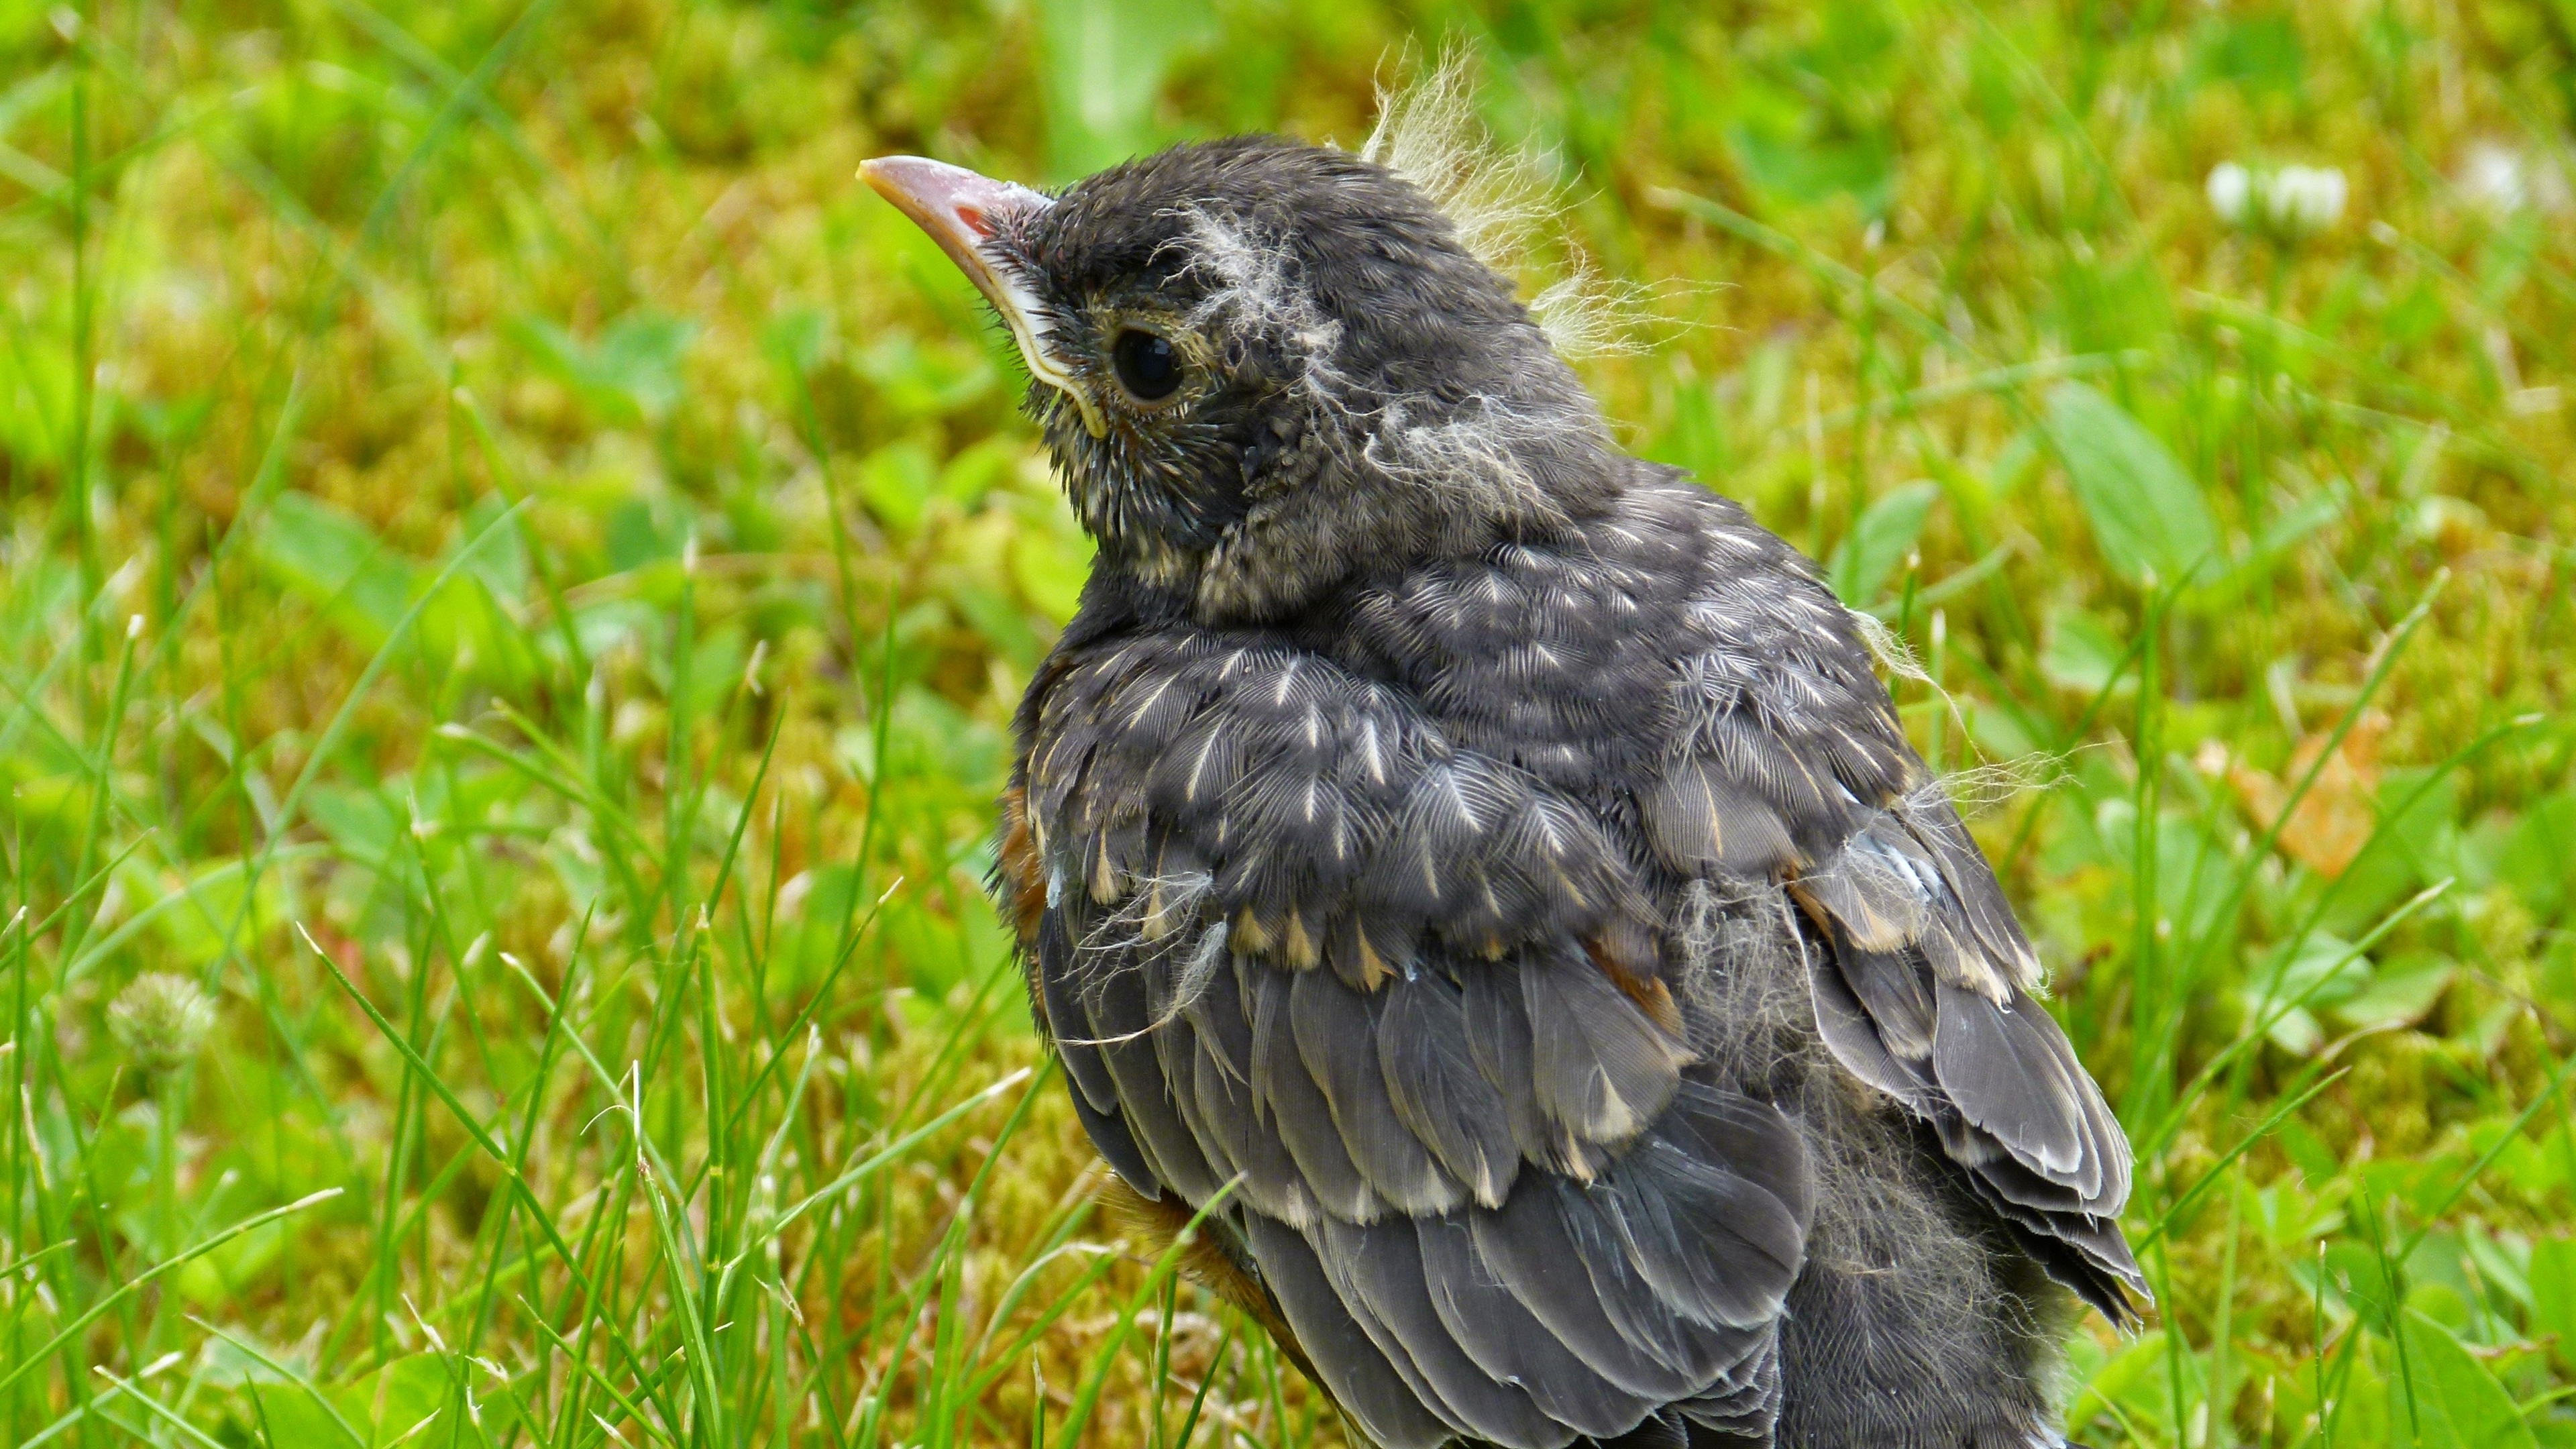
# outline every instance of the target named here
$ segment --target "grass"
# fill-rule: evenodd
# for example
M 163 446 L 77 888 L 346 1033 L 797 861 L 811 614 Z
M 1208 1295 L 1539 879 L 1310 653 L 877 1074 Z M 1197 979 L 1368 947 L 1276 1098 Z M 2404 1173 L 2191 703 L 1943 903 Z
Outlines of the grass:
M 1014 410 L 1016 373 L 952 268 L 850 177 L 868 154 L 923 150 L 1020 178 L 1055 179 L 1170 138 L 1260 126 L 1355 140 L 1382 56 L 1454 33 L 1481 46 L 1491 124 L 1557 158 L 1574 235 L 1616 277 L 1666 283 L 1653 347 L 1585 366 L 1635 449 L 1688 465 L 1818 557 L 1921 661 L 1897 692 L 1921 747 L 1950 769 L 2057 977 L 2056 1006 L 2141 1148 L 2131 1221 L 2161 1309 L 2132 1339 L 2092 1326 L 2072 1346 L 2070 1428 L 2098 1445 L 2576 1445 L 2576 1107 L 2576 714 L 2570 714 L 2576 477 L 2576 23 L 2564 4 L 2123 7 L 1952 3 L 1391 10 L 1362 0 L 727 5 L 679 0 L 0 4 L 0 1073 L 0 1442 L 21 1445 L 1332 1445 L 1339 1425 L 1255 1330 L 1120 1240 L 980 889 L 1010 707 L 1077 589 L 1087 553 Z M 2267 221 L 2260 173 L 2335 167 L 2348 199 L 2326 226 Z M 2228 160 L 2258 172 L 2250 214 L 2219 216 L 2204 182 Z

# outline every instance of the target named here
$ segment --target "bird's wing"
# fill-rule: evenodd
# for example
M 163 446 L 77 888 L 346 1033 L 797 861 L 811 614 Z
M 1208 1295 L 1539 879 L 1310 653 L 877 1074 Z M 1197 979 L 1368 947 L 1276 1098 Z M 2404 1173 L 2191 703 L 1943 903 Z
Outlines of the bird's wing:
M 1776 1317 L 1802 1259 L 1812 1189 L 1800 1136 L 1776 1107 L 1692 1080 L 1633 870 L 1587 812 L 1526 774 L 1447 740 L 1402 696 L 1283 643 L 1181 632 L 1134 634 L 1063 653 L 1042 686 L 1005 851 L 1040 1009 L 1067 1069 L 1077 1110 L 1104 1156 L 1137 1192 L 1202 1204 L 1233 1182 L 1231 1223 L 1253 1268 L 1332 1394 L 1382 1446 L 1432 1445 L 1460 1436 L 1522 1447 L 1619 1434 L 1666 1409 L 1732 1428 L 1767 1426 L 1777 1406 Z
M 1820 1035 L 1845 1067 L 1931 1125 L 1977 1195 L 2051 1275 L 2120 1324 L 2135 1316 L 2128 1293 L 2148 1290 L 2117 1224 L 2131 1185 L 2131 1151 L 2124 1132 L 2053 1018 L 2030 991 L 2037 965 L 1983 858 L 1946 799 L 1876 811 L 1824 865 L 1793 880 L 1789 889 L 1831 946 L 1809 958 Z
M 1677 675 L 1677 713 L 1685 722 L 1655 781 L 1639 798 L 1644 835 L 1667 868 L 1743 891 L 1785 886 L 1822 941 L 1808 961 L 1819 1032 L 1842 1065 L 1929 1125 L 1976 1193 L 2052 1275 L 2119 1322 L 2134 1313 L 2124 1289 L 2147 1290 L 2116 1222 L 2131 1185 L 2131 1148 L 2055 1020 L 2035 998 L 2039 963 L 1990 869 L 1950 802 L 1907 745 L 1853 623 L 1796 555 L 1725 503 L 1707 507 L 1711 565 L 1695 615 L 1700 641 Z

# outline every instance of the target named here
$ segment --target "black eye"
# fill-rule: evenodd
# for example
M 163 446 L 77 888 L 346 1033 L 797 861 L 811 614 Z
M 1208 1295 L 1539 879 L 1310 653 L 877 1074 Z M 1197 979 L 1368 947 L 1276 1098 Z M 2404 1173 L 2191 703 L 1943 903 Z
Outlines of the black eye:
M 1167 338 L 1138 329 L 1128 329 L 1120 333 L 1113 344 L 1113 361 L 1119 381 L 1129 393 L 1141 401 L 1155 401 L 1170 396 L 1181 384 L 1182 364 L 1179 353 Z

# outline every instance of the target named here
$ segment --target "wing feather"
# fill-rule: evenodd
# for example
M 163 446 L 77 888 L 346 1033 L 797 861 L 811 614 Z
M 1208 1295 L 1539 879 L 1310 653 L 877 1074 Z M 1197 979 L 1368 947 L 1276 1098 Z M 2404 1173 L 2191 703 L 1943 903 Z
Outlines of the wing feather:
M 1058 922 L 1041 922 L 1040 968 L 1036 974 L 1039 1001 L 1059 1056 L 1064 1062 L 1076 1113 L 1104 1159 L 1128 1186 L 1149 1201 L 1160 1198 L 1162 1186 L 1125 1122 L 1113 1078 L 1097 1047 L 1091 1044 L 1089 1018 L 1073 994 L 1070 972 L 1070 947 Z
M 1537 1089 L 1532 1027 L 1523 988 L 1515 975 L 1498 970 L 1461 972 L 1462 1013 L 1470 1057 L 1504 1103 L 1504 1124 L 1527 1163 L 1544 1170 L 1589 1178 L 1607 1158 L 1601 1146 L 1560 1132 L 1551 1125 Z
M 1519 1169 L 1520 1155 L 1507 1122 L 1503 1094 L 1478 1068 L 1471 1053 L 1464 1012 L 1457 989 L 1440 977 L 1422 975 L 1388 983 L 1376 1038 L 1379 1061 L 1395 1115 L 1452 1176 L 1464 1183 L 1478 1204 L 1496 1206 L 1507 1196 Z
M 1249 1217 L 1249 1242 L 1268 1286 L 1304 1352 L 1337 1402 L 1381 1449 L 1435 1449 L 1451 1440 L 1454 1429 L 1429 1409 L 1412 1376 L 1409 1359 L 1402 1370 L 1331 1282 L 1308 1238 L 1286 1225 L 1257 1214 Z
M 1561 1130 L 1580 1140 L 1615 1144 L 1633 1137 L 1661 1112 L 1676 1090 L 1687 1054 L 1680 1042 L 1656 1026 L 1608 976 L 1585 959 L 1544 961 L 1525 956 L 1518 971 L 1531 1028 L 1533 1080 L 1541 1110 Z
M 1488 1374 L 1459 1344 L 1441 1320 L 1429 1290 L 1419 1241 L 1410 1222 L 1391 1220 L 1367 1227 L 1328 1219 L 1323 1221 L 1318 1255 L 1346 1299 L 1357 1299 L 1397 1339 L 1449 1418 L 1475 1437 L 1538 1449 L 1560 1449 L 1575 1437 L 1576 1429 L 1542 1411 L 1520 1384 Z
M 1814 1187 L 1797 1125 L 1694 1057 L 1669 983 L 1672 898 L 1684 876 L 1799 876 L 1825 936 L 1859 939 L 1890 965 L 1834 972 L 1834 1033 L 1875 1050 L 1875 1079 L 1947 1103 L 1936 1060 L 1946 1008 L 1924 966 L 1928 922 L 1971 887 L 1948 884 L 1950 840 L 1885 826 L 1858 852 L 1847 844 L 1902 772 L 1876 736 L 1836 712 L 1869 673 L 1816 654 L 1803 634 L 1839 613 L 1808 603 L 1757 660 L 1682 664 L 1688 698 L 1668 710 L 1657 693 L 1691 627 L 1681 587 L 1723 542 L 1704 531 L 1710 503 L 1656 492 L 1572 554 L 1520 543 L 1405 577 L 1406 595 L 1355 604 L 1350 630 L 1395 639 L 1427 668 L 1346 670 L 1296 637 L 1084 616 L 1060 642 L 1022 714 L 1027 878 L 1046 883 L 1030 953 L 1079 1116 L 1122 1176 L 1195 1208 L 1239 1180 L 1221 1215 L 1315 1371 L 1365 1434 L 1392 1449 L 1467 1437 L 1501 1446 L 1678 1440 L 1687 1422 L 1760 1441 L 1779 1412 L 1778 1322 L 1803 1260 Z M 1979 962 L 2002 954 L 1984 922 L 1964 917 L 1949 930 Z M 2002 1144 L 1981 1118 L 1951 1112 L 1960 1132 Z
M 1288 1003 L 1296 1044 L 1308 1073 L 1321 1090 L 1351 1161 L 1374 1191 L 1400 1212 L 1440 1214 L 1455 1207 L 1467 1197 L 1462 1184 L 1442 1168 L 1423 1141 L 1408 1130 L 1398 1115 L 1378 1056 L 1375 1000 L 1353 992 L 1329 972 L 1307 971 L 1295 976 Z
M 1090 1032 L 1115 1084 L 1120 1110 L 1154 1180 L 1179 1190 L 1184 1200 L 1198 1204 L 1213 1195 L 1222 1180 L 1212 1170 L 1197 1137 L 1183 1119 L 1163 1066 L 1160 1049 L 1149 1033 L 1153 1020 L 1147 1007 L 1145 986 L 1138 971 L 1102 970 L 1081 983 L 1079 998 L 1086 1007 Z
M 1477 1251 L 1473 1229 L 1463 1215 L 1415 1220 L 1428 1293 L 1444 1327 L 1487 1375 L 1524 1384 L 1539 1407 L 1557 1420 L 1587 1434 L 1605 1437 L 1622 1431 L 1647 1410 L 1658 1407 L 1670 1394 L 1638 1393 L 1598 1376 L 1501 1284 Z M 1687 1393 L 1692 1386 L 1685 1377 L 1675 1373 L 1671 1393 Z
M 1212 973 L 1201 994 L 1187 1007 L 1187 1032 L 1166 1028 L 1162 1035 L 1190 1038 L 1195 1051 L 1189 1096 L 1182 1099 L 1191 1128 L 1219 1170 L 1241 1175 L 1241 1197 L 1252 1209 L 1300 1226 L 1313 1220 L 1317 1210 L 1305 1176 L 1267 1114 L 1254 1111 L 1250 1073 L 1254 1036 L 1243 1010 L 1235 971 L 1222 968 Z
M 1846 1068 L 1930 1125 L 1975 1192 L 2049 1273 L 2117 1322 L 2131 1321 L 2146 1285 L 2116 1225 L 2130 1187 L 2131 1157 L 2126 1137 L 2060 1028 L 2027 987 L 2037 964 L 1988 869 L 1949 807 L 1899 801 L 1875 816 L 1818 870 L 1789 883 L 1820 926 L 1825 948 L 1809 960 L 1818 1034 Z
M 1495 1278 L 1546 1330 L 1604 1380 L 1635 1394 L 1666 1397 L 1696 1387 L 1697 1380 L 1680 1325 L 1665 1325 L 1658 1345 L 1641 1347 L 1612 1317 L 1578 1253 L 1578 1242 L 1566 1223 L 1569 1189 L 1564 1178 L 1549 1176 L 1524 1183 L 1501 1210 L 1478 1210 L 1469 1218 L 1477 1256 Z
M 1294 979 L 1258 963 L 1237 960 L 1238 985 L 1253 996 L 1252 1094 L 1254 1111 L 1274 1126 L 1302 1175 L 1309 1193 L 1323 1210 L 1355 1223 L 1372 1221 L 1388 1209 L 1356 1167 L 1332 1118 L 1329 1102 L 1305 1066 L 1294 1039 L 1289 1005 Z
M 2040 965 L 1986 859 L 1909 746 L 1851 617 L 1777 540 L 1737 521 L 1717 524 L 1721 554 L 1693 603 L 1702 649 L 1681 662 L 1672 697 L 1689 724 L 1637 801 L 1645 838 L 1668 868 L 1714 882 L 1733 895 L 1784 887 L 1815 926 L 1807 970 L 1818 1036 L 1848 1071 L 1929 1126 L 1974 1191 L 2049 1271 L 2120 1322 L 2133 1313 L 2127 1291 L 2145 1289 L 2116 1224 L 2131 1183 L 2127 1140 L 2058 1026 L 2036 999 Z
M 1775 1107 L 1691 1082 L 1672 1113 L 1608 1175 L 1604 1206 L 1621 1234 L 1621 1257 L 1634 1265 L 1661 1301 L 1678 1306 L 1695 1321 L 1751 1329 L 1774 1320 L 1803 1259 L 1804 1239 L 1813 1214 L 1813 1183 L 1803 1139 Z
M 1802 1254 L 1810 1188 L 1795 1129 L 1773 1109 L 1692 1081 L 1634 867 L 1591 810 L 1533 776 L 1440 739 L 1391 692 L 1287 648 L 1181 650 L 1159 671 L 1151 650 L 1122 647 L 1044 705 L 1027 794 L 1042 865 L 1063 881 L 1038 919 L 1037 982 L 1084 1122 L 1121 1173 L 1201 1205 L 1229 1178 L 1240 1185 L 1223 1210 L 1308 1360 L 1366 1433 L 1392 1447 L 1451 1437 L 1539 1449 L 1639 1432 L 1673 1402 L 1759 1417 L 1778 1376 L 1765 1347 Z M 1718 805 L 1741 850 L 1777 854 L 1785 837 L 1752 795 Z M 1762 1159 L 1692 1163 L 1694 1152 Z
M 1948 983 L 1936 983 L 1938 1005 L 1932 1058 L 1936 1079 L 1970 1124 L 2000 1141 L 2015 1159 L 2090 1198 L 2100 1192 L 2103 1165 L 2098 1157 L 2088 1158 L 2084 1090 L 2076 1084 L 2081 1074 L 2062 1035 L 2025 994 L 2000 1007 Z

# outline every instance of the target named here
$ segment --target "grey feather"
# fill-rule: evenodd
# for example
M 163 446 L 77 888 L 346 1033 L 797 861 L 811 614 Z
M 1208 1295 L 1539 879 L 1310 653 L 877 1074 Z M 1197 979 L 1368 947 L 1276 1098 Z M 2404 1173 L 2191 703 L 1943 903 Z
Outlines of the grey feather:
M 1998 1006 L 1958 986 L 1937 984 L 1938 1013 L 1933 1056 L 1936 1078 L 1970 1123 L 2000 1140 L 2017 1159 L 2052 1177 L 2091 1176 L 2098 1189 L 2099 1161 L 2087 1162 L 2080 1097 L 2061 1032 L 2024 996 L 2020 1011 Z
M 1114 1111 L 1117 1104 L 1116 1089 L 1096 1048 L 1089 1017 L 1076 996 L 1074 950 L 1062 911 L 1050 911 L 1041 922 L 1037 983 L 1051 1032 L 1058 1037 L 1069 1080 L 1096 1110 Z
M 1619 1231 L 1622 1256 L 1634 1265 L 1660 1301 L 1700 1322 L 1752 1329 L 1773 1320 L 1803 1261 L 1814 1188 L 1805 1148 L 1791 1122 L 1775 1107 L 1695 1084 L 1651 1135 L 1619 1159 L 1595 1198 Z
M 1477 1252 L 1472 1228 L 1461 1214 L 1415 1220 L 1428 1293 L 1444 1328 L 1489 1376 L 1522 1384 L 1544 1413 L 1585 1433 L 1604 1437 L 1622 1432 L 1665 1396 L 1657 1393 L 1640 1394 L 1615 1386 L 1592 1371 L 1506 1290 Z M 1689 1387 L 1683 1376 L 1675 1375 L 1676 1391 Z
M 1560 1178 L 1525 1179 L 1501 1211 L 1477 1209 L 1469 1217 L 1477 1256 L 1494 1277 L 1546 1331 L 1601 1378 L 1629 1394 L 1667 1398 L 1694 1391 L 1707 1382 L 1705 1370 L 1719 1357 L 1709 1335 L 1667 1315 L 1643 1344 L 1622 1327 L 1653 1321 L 1651 1289 L 1616 1255 L 1591 1264 L 1582 1257 L 1583 1242 L 1568 1221 L 1584 1210 L 1580 1193 Z M 1623 1300 L 1616 1318 L 1604 1305 L 1603 1281 Z
M 1375 1036 L 1379 1060 L 1396 1116 L 1482 1204 L 1497 1207 L 1511 1188 L 1520 1163 L 1502 1092 L 1479 1070 L 1470 1052 L 1468 1031 L 1456 988 L 1436 976 L 1425 975 L 1388 984 Z
M 1686 873 L 1765 878 L 1793 862 L 1796 852 L 1787 830 L 1771 807 L 1707 757 L 1690 755 L 1672 765 L 1643 800 L 1643 817 L 1649 839 L 1668 866 Z
M 1995 878 L 1956 814 L 1945 802 L 1905 809 L 1903 823 L 1926 848 L 1957 904 L 1961 919 L 1987 955 L 2010 967 L 2010 979 L 2024 987 L 2035 986 L 2039 963 Z
M 1303 1350 L 1340 1406 L 1381 1449 L 1436 1449 L 1452 1439 L 1452 1428 L 1432 1413 L 1406 1374 L 1400 1372 L 1354 1316 L 1326 1276 L 1312 1248 L 1297 1231 L 1257 1214 L 1248 1214 L 1247 1236 L 1267 1284 Z
M 1688 1056 L 1681 1044 L 1663 1032 L 1598 967 L 1578 956 L 1545 961 L 1525 957 L 1519 970 L 1531 1032 L 1532 1078 L 1540 1108 L 1558 1128 L 1580 1140 L 1610 1144 L 1627 1140 L 1661 1112 L 1678 1085 L 1680 1067 Z
M 1222 1181 L 1211 1169 L 1197 1139 L 1183 1119 L 1165 1072 L 1158 1045 L 1147 1033 L 1152 1023 L 1140 974 L 1129 970 L 1105 972 L 1089 999 L 1088 1019 L 1093 1039 L 1104 1043 L 1098 1048 L 1116 1086 L 1122 1114 L 1155 1179 L 1178 1190 L 1189 1203 L 1205 1202 Z
M 1214 972 L 1203 992 L 1187 1008 L 1188 1033 L 1166 1030 L 1170 1035 L 1191 1037 L 1196 1048 L 1191 1095 L 1184 1099 L 1185 1113 L 1198 1140 L 1242 1178 L 1241 1197 L 1253 1209 L 1300 1227 L 1312 1220 L 1316 1209 L 1304 1175 L 1267 1116 L 1254 1109 L 1250 1075 L 1254 1036 L 1238 996 L 1237 973 L 1230 968 Z
M 1416 1214 L 1445 1212 L 1466 1199 L 1465 1187 L 1445 1171 L 1399 1118 L 1378 1060 L 1372 1000 L 1354 993 L 1328 972 L 1310 971 L 1297 974 L 1290 994 L 1290 1016 L 1299 1055 L 1324 1096 L 1351 1161 L 1373 1190 L 1399 1211 Z
M 1887 1044 L 1885 1021 L 1867 1010 L 1849 984 L 1843 968 L 1829 952 L 1813 952 L 1808 975 L 1819 1038 L 1842 1066 L 1863 1082 L 1894 1099 L 1919 1116 L 1934 1111 L 1936 1086 L 1928 1068 L 1929 1034 L 1923 1039 L 1924 1060 L 1910 1060 L 1897 1056 Z
M 1293 978 L 1259 963 L 1240 963 L 1237 982 L 1253 999 L 1251 1078 L 1253 1110 L 1273 1126 L 1295 1162 L 1313 1199 L 1322 1209 L 1352 1222 L 1371 1222 L 1388 1209 L 1354 1164 L 1331 1115 L 1330 1104 L 1306 1067 L 1295 1042 L 1290 1006 Z
M 1527 1162 L 1543 1169 L 1588 1176 L 1607 1156 L 1597 1144 L 1570 1139 L 1552 1125 L 1542 1108 L 1536 1086 L 1531 1024 L 1517 969 L 1510 965 L 1470 964 L 1459 970 L 1464 1028 L 1471 1058 L 1504 1103 L 1504 1123 Z
M 1559 1449 L 1573 1440 L 1577 1431 L 1542 1412 L 1522 1386 L 1491 1375 L 1464 1351 L 1443 1324 L 1427 1290 L 1421 1250 L 1411 1224 L 1398 1220 L 1363 1228 L 1329 1219 L 1322 1222 L 1319 1256 L 1339 1291 L 1363 1304 L 1400 1342 L 1450 1418 L 1475 1436 L 1529 1449 Z
M 1836 973 L 1859 1009 L 1869 1017 L 1886 1049 L 1911 1068 L 1926 1065 L 1931 1060 L 1937 1013 L 1932 980 L 1922 957 L 1915 951 L 1873 952 L 1849 945 L 1839 952 Z M 1916 1076 L 1928 1082 L 1929 1072 L 1914 1072 Z

